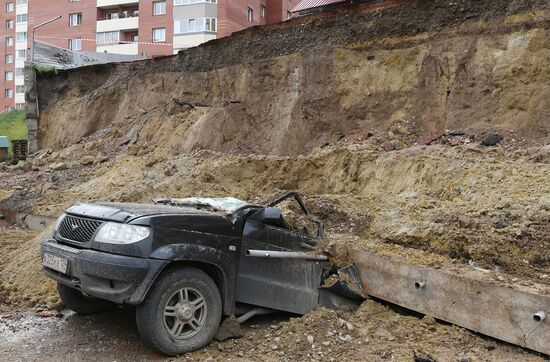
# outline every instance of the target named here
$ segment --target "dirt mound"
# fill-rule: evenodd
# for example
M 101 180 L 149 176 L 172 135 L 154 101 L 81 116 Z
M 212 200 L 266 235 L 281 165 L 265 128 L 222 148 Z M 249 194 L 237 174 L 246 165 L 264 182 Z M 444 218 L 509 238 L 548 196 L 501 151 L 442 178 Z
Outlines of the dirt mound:
M 245 336 L 241 339 L 221 343 L 215 342 L 207 348 L 185 356 L 189 360 L 225 360 L 229 354 L 237 360 L 286 361 L 308 360 L 313 361 L 345 361 L 386 360 L 408 361 L 495 360 L 513 360 L 538 361 L 543 359 L 526 352 L 490 339 L 483 339 L 476 335 L 463 329 L 447 325 L 439 324 L 432 318 L 397 313 L 389 308 L 373 301 L 366 301 L 357 312 L 336 312 L 324 308 L 320 308 L 303 317 L 280 321 L 271 321 L 267 318 L 249 322 L 245 328 Z

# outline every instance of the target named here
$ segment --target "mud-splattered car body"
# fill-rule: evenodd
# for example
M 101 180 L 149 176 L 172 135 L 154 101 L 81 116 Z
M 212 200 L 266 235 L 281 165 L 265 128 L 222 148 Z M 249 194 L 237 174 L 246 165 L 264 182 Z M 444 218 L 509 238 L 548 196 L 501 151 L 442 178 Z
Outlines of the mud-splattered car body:
M 165 199 L 149 205 L 108 203 L 78 204 L 71 207 L 59 218 L 52 238 L 42 241 L 41 252 L 45 274 L 59 283 L 64 290 L 79 291 L 78 295 L 119 304 L 142 305 L 155 286 L 170 272 L 179 268 L 194 268 L 207 275 L 215 284 L 221 298 L 222 315 L 248 315 L 255 310 L 270 311 L 275 310 L 304 314 L 312 310 L 321 300 L 327 305 L 338 305 L 340 300 L 332 298 L 332 293 L 320 289 L 325 256 L 316 251 L 317 240 L 322 236 L 322 225 L 311 218 L 300 196 L 290 191 L 266 206 L 251 205 L 236 199 Z M 296 202 L 302 218 L 312 226 L 298 229 L 289 225 L 278 205 L 287 200 Z M 169 308 L 190 305 L 189 310 L 180 308 L 177 312 L 190 314 L 194 310 L 189 301 L 174 302 Z M 156 348 L 168 354 L 176 354 L 190 349 L 171 350 Z M 134 241 L 134 234 L 140 234 Z
M 291 251 L 309 251 L 315 248 L 317 235 L 313 236 L 293 229 L 287 224 L 279 209 L 275 208 L 278 203 L 290 197 L 296 197 L 307 216 L 307 210 L 297 194 L 292 193 L 276 200 L 267 206 L 245 205 L 228 214 L 207 205 L 181 206 L 103 203 L 97 204 L 77 204 L 66 210 L 64 217 L 60 220 L 52 238 L 42 242 L 42 255 L 50 253 L 68 259 L 66 274 L 45 266 L 44 271 L 49 277 L 89 295 L 121 304 L 138 304 L 142 302 L 152 283 L 167 265 L 174 262 L 187 262 L 205 269 L 213 278 L 220 289 L 226 316 L 233 314 L 236 302 L 244 303 L 302 314 L 312 309 L 317 303 L 317 290 L 321 282 L 322 257 L 286 255 L 273 257 L 267 252 L 263 257 L 247 256 L 247 251 L 256 250 L 286 252 Z M 117 222 L 152 228 L 150 235 L 141 241 L 127 245 L 119 245 L 94 241 L 94 235 L 104 222 Z M 162 200 L 167 204 L 177 204 L 177 200 Z

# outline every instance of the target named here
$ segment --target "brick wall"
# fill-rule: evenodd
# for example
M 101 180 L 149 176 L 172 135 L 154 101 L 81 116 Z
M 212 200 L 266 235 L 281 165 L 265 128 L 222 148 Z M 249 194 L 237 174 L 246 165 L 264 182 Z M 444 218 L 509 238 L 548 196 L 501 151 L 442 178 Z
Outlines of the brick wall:
M 62 18 L 36 30 L 36 39 L 59 47 L 68 48 L 68 39 L 71 38 L 95 39 L 97 17 L 96 0 L 83 0 L 76 2 L 70 2 L 67 0 L 47 0 L 47 6 L 44 1 L 29 0 L 28 11 L 29 47 L 30 47 L 32 28 L 36 25 L 62 14 Z M 82 13 L 82 24 L 74 27 L 69 26 L 69 15 L 73 13 Z M 87 51 L 96 51 L 96 46 L 95 41 L 88 41 L 82 40 L 82 50 Z
M 15 84 L 14 80 L 10 81 L 5 81 L 5 72 L 9 71 L 13 72 L 15 78 L 15 58 L 16 54 L 15 45 L 15 25 L 13 29 L 6 29 L 6 20 L 13 20 L 15 24 L 16 14 L 15 9 L 15 0 L 2 0 L 0 3 L 0 12 L 1 16 L 0 23 L 0 64 L 3 64 L 0 68 L 0 112 L 4 111 L 7 108 L 15 105 Z M 10 36 L 14 38 L 14 45 L 6 48 L 6 37 Z M 6 64 L 6 54 L 13 54 L 13 63 L 9 64 Z M 14 3 L 14 12 L 7 12 L 6 3 Z M 12 89 L 13 93 L 12 98 L 5 98 L 5 89 Z
M 144 53 L 150 56 L 161 55 L 169 55 L 173 53 L 172 42 L 173 44 L 173 0 L 166 0 L 166 14 L 162 15 L 153 15 L 153 4 L 154 0 L 140 0 L 139 5 L 140 14 L 139 17 L 139 42 L 148 43 L 153 43 L 153 29 L 158 28 L 166 28 L 166 38 L 165 45 L 161 44 L 161 43 L 153 45 L 149 44 L 139 44 L 139 50 L 140 54 Z

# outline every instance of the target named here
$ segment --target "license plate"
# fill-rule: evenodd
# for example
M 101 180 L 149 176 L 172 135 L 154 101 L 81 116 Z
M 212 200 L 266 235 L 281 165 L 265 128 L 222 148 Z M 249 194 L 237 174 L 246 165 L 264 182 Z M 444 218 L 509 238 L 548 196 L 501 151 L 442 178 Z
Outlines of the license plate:
M 65 274 L 67 272 L 68 264 L 68 260 L 64 258 L 48 253 L 44 253 L 43 257 L 42 264 L 47 267 L 55 270 Z

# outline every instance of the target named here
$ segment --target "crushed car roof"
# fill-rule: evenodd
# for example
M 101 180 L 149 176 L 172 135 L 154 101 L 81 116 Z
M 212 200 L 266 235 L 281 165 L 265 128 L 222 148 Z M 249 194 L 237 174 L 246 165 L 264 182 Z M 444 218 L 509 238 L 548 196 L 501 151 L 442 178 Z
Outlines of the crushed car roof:
M 220 210 L 229 214 L 234 212 L 240 208 L 249 205 L 249 203 L 239 199 L 231 197 L 217 198 L 204 198 L 193 197 L 189 198 L 184 198 L 178 199 L 174 198 L 166 199 L 158 199 L 153 201 L 156 203 L 168 203 L 175 206 L 209 206 L 216 209 Z

